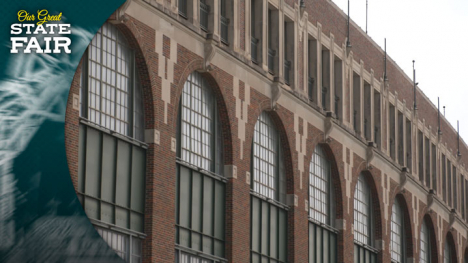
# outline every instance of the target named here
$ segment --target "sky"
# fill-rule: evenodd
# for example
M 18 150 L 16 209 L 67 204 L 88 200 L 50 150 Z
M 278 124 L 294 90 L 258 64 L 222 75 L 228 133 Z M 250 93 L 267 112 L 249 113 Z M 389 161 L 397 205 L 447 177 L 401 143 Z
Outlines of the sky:
M 384 47 L 384 39 L 387 38 L 387 53 L 412 80 L 413 76 L 413 60 L 415 60 L 416 82 L 419 82 L 419 87 L 437 108 L 437 97 L 440 97 L 440 103 L 441 115 L 443 115 L 443 106 L 446 106 L 445 116 L 456 130 L 458 119 L 460 123 L 460 135 L 468 144 L 468 48 L 464 48 L 468 43 L 468 0 L 385 0 L 367 0 L 368 8 L 367 33 L 379 46 Z M 366 32 L 366 0 L 350 0 L 350 18 Z M 331 0 L 347 14 L 348 0 Z

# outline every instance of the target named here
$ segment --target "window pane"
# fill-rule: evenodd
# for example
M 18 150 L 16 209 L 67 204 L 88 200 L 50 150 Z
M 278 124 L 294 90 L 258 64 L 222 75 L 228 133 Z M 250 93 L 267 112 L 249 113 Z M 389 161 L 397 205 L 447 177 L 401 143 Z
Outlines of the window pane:
M 331 175 L 330 174 L 330 161 L 326 158 L 322 147 L 317 146 L 314 151 L 310 164 L 309 177 L 309 185 L 310 183 L 309 192 L 309 216 L 315 220 L 325 224 L 330 224 L 329 215 L 330 217 L 329 196 L 329 191 L 330 187 L 329 184 Z
M 359 242 L 365 244 L 370 245 L 370 206 L 370 190 L 368 186 L 364 180 L 363 175 L 360 175 L 356 187 L 354 197 L 354 239 Z
M 270 118 L 266 112 L 262 112 L 258 119 L 254 129 L 253 148 L 253 165 L 252 169 L 253 173 L 253 190 L 257 193 L 268 198 L 278 200 L 276 195 L 278 188 L 277 189 L 278 157 L 278 134 Z

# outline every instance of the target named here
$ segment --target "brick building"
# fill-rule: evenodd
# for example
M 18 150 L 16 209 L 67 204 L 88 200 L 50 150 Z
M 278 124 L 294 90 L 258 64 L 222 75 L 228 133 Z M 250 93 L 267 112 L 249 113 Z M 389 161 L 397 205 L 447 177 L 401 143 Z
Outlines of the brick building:
M 389 57 L 385 62 L 385 52 L 351 21 L 349 36 L 352 47 L 347 45 L 347 16 L 329 0 L 286 1 L 276 0 L 129 0 L 112 15 L 93 40 L 77 70 L 70 92 L 66 120 L 67 155 L 74 185 L 87 214 L 100 233 L 121 257 L 130 262 L 367 262 L 466 262 L 468 254 L 468 175 L 465 163 L 468 157 L 468 147 L 462 140 L 458 148 L 456 132 L 443 116 L 438 122 L 437 109 L 418 87 L 416 94 L 417 109 L 413 109 L 413 83 Z

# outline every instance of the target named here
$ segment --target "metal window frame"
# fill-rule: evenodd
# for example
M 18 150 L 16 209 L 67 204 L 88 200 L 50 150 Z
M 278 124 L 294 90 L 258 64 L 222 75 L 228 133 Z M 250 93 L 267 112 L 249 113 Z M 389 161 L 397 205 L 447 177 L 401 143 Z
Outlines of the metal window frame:
M 372 246 L 373 242 L 373 218 L 372 207 L 371 190 L 363 175 L 364 174 L 360 174 L 356 186 L 354 197 L 354 240 L 367 246 Z M 367 195 L 363 197 L 367 200 L 362 200 L 355 194 L 359 194 L 358 191 Z M 363 231 L 358 231 L 359 225 L 363 225 L 363 230 Z M 360 209 L 359 203 L 362 206 L 366 206 L 364 210 Z M 365 220 L 360 220 L 361 217 L 365 217 Z M 367 229 L 367 235 L 364 231 L 364 229 Z
M 400 263 L 405 262 L 406 255 L 405 251 L 406 245 L 405 235 L 404 212 L 399 200 L 395 199 L 392 209 L 390 238 L 391 236 L 390 247 L 391 257 L 392 261 Z M 398 245 L 398 249 L 394 247 L 394 243 Z M 399 238 L 394 241 L 394 236 Z M 394 255 L 398 257 L 394 259 Z M 394 216 L 397 217 L 399 218 L 394 218 Z M 397 232 L 399 229 L 400 233 Z M 396 227 L 398 229 L 393 229 Z
M 423 220 L 423 223 L 421 227 L 420 235 L 420 263 L 430 263 L 431 261 L 431 239 L 429 229 L 425 220 Z M 425 255 L 425 258 L 421 258 L 423 257 L 421 255 Z
M 251 186 L 254 192 L 269 199 L 280 200 L 280 186 L 280 170 L 279 172 L 281 153 L 280 154 L 281 146 L 281 139 L 279 133 L 276 129 L 271 118 L 266 112 L 262 112 L 258 118 L 254 130 L 254 135 L 252 141 L 252 161 L 251 168 L 252 172 L 251 181 Z M 262 156 L 256 154 L 257 148 L 259 153 L 263 151 L 266 153 Z M 266 159 L 266 155 L 270 156 L 270 161 Z M 272 174 L 267 170 L 272 170 L 274 174 Z M 264 177 L 262 182 L 260 178 Z M 273 158 L 269 155 L 271 154 Z
M 216 106 L 217 106 L 217 102 L 216 97 L 213 93 L 206 80 L 199 72 L 195 71 L 186 79 L 182 93 L 181 102 L 179 107 L 178 124 L 178 145 L 177 153 L 180 159 L 193 165 L 208 171 L 214 172 L 217 158 L 224 158 L 216 154 L 216 138 L 220 135 L 221 131 L 219 129 L 219 118 Z M 210 122 L 209 129 L 204 129 L 201 124 L 196 124 L 192 118 L 194 114 L 206 121 Z M 197 109 L 191 103 L 195 100 L 199 101 L 199 106 L 203 107 L 205 103 L 211 107 L 209 115 L 203 113 L 203 108 Z M 191 100 L 190 105 L 184 105 L 184 96 L 189 96 L 186 98 Z M 193 146 L 194 140 L 200 145 L 200 149 L 193 150 Z M 189 148 L 184 148 L 184 136 L 187 137 Z M 191 115 L 184 120 L 183 112 L 185 110 Z M 209 138 L 206 142 L 201 138 L 206 132 Z M 203 154 L 203 146 L 207 147 L 209 154 Z M 193 160 L 193 156 L 197 157 L 201 161 L 197 163 Z M 183 125 L 187 125 L 187 134 L 184 134 Z M 193 94 L 194 91 L 199 93 L 199 97 L 194 97 Z M 199 134 L 192 134 L 193 129 L 196 129 Z M 207 165 L 200 165 L 204 162 L 210 163 Z M 196 150 L 200 150 L 200 154 L 194 151 Z M 200 136 L 198 141 L 195 136 Z M 185 152 L 189 157 L 184 157 Z
M 140 140 L 144 140 L 144 127 L 140 127 L 141 131 L 137 131 L 136 122 L 137 115 L 141 115 L 140 123 L 144 123 L 144 108 L 141 104 L 135 107 L 136 94 L 136 89 L 142 89 L 138 77 L 138 72 L 135 60 L 135 52 L 130 46 L 126 38 L 116 27 L 109 23 L 105 23 L 99 30 L 86 50 L 83 58 L 81 79 L 80 100 L 80 116 L 97 125 L 113 131 L 125 136 Z M 98 108 L 90 108 L 91 103 L 90 84 L 91 79 L 99 83 L 99 94 L 93 93 L 99 104 Z M 111 71 L 114 75 L 114 84 L 108 82 L 103 80 L 104 69 Z M 126 75 L 119 71 L 119 59 L 122 60 L 125 56 L 125 61 L 128 65 L 128 74 Z M 104 65 L 104 55 L 108 54 L 114 56 L 114 68 Z M 120 88 L 117 78 L 121 75 L 124 76 L 127 83 L 127 92 Z M 118 92 L 127 94 L 127 106 L 121 104 L 117 99 Z M 106 113 L 103 104 L 103 100 L 109 101 L 113 108 L 114 113 Z M 112 128 L 103 123 L 102 115 L 109 117 L 114 124 Z M 105 95 L 104 85 L 115 90 L 112 98 Z M 117 117 L 118 106 L 122 106 L 127 117 Z M 114 44 L 114 52 L 104 45 L 104 38 Z M 91 63 L 95 64 L 96 72 L 99 66 L 99 76 L 92 76 L 91 69 L 92 71 Z M 117 121 L 121 122 L 128 127 L 123 131 L 117 128 Z M 94 114 L 99 115 L 99 121 L 90 119 L 90 111 L 94 111 Z M 96 49 L 96 60 L 90 59 L 91 54 L 90 49 Z M 99 38 L 99 44 L 95 43 Z M 142 97 L 142 91 L 138 94 Z M 122 55 L 119 55 L 120 48 Z M 137 113 L 137 110 L 142 112 Z
M 333 199 L 333 189 L 331 179 L 331 161 L 327 157 L 323 149 L 320 145 L 317 145 L 311 158 L 309 172 L 309 217 L 323 224 L 333 225 L 333 215 L 332 211 L 334 210 Z M 313 205 L 318 202 L 322 207 L 325 206 L 325 210 L 319 210 Z M 325 196 L 325 200 L 321 200 L 320 195 Z M 317 173 L 317 168 L 320 170 L 321 176 Z M 319 187 L 321 183 L 325 187 Z M 318 196 L 314 196 L 316 192 Z
M 192 192 L 193 171 L 201 174 L 202 188 L 204 179 L 209 178 L 222 183 L 226 189 L 227 178 L 222 175 L 222 169 L 216 171 L 216 162 L 223 164 L 222 141 L 218 141 L 218 137 L 222 135 L 217 107 L 217 100 L 206 79 L 199 72 L 194 71 L 187 79 L 184 85 L 182 96 L 187 95 L 186 99 L 190 99 L 190 103 L 184 104 L 184 97 L 182 97 L 179 106 L 177 132 L 177 141 L 179 141 L 176 151 L 177 178 L 176 183 L 177 193 L 180 193 L 180 167 L 186 167 L 190 172 L 190 192 Z M 190 227 L 180 225 L 180 199 L 178 194 L 176 194 L 176 218 L 175 227 L 178 229 L 184 229 L 192 233 L 199 234 L 201 238 L 199 242 L 203 243 L 203 237 L 208 237 L 212 242 L 212 251 L 214 252 L 215 241 L 220 241 L 225 247 L 225 232 L 223 239 L 217 238 L 215 234 L 215 224 L 212 225 L 212 235 L 192 229 L 192 204 L 190 204 L 188 214 L 190 223 Z M 201 260 L 209 260 L 214 263 L 224 263 L 228 260 L 210 254 L 180 245 L 176 239 L 176 253 L 184 252 L 196 257 Z M 203 136 L 203 132 L 209 133 L 209 139 L 203 142 L 199 141 L 202 148 L 204 143 L 204 145 L 209 148 L 208 155 L 203 156 L 194 151 L 191 146 L 193 137 L 192 126 L 197 126 L 200 137 Z M 204 130 L 202 125 L 194 122 L 192 113 L 207 118 L 210 122 L 208 130 Z M 186 136 L 189 144 L 189 148 L 183 148 L 182 137 Z M 192 158 L 193 154 L 201 158 L 201 162 L 194 162 Z M 190 116 L 183 118 L 183 110 L 189 112 Z M 189 126 L 185 135 L 183 129 L 183 123 Z M 214 221 L 215 210 L 214 199 L 213 200 L 212 211 Z M 195 100 L 200 101 L 196 108 L 191 102 Z M 221 143 L 221 153 L 216 152 L 219 143 Z M 193 97 L 192 92 L 198 92 L 199 97 Z M 183 156 L 182 151 L 186 151 L 188 159 Z M 207 161 L 209 165 L 202 165 L 203 160 Z M 202 212 L 200 214 L 200 223 L 203 222 Z M 213 185 L 213 195 L 215 192 L 215 182 Z M 202 107 L 208 105 L 209 109 L 203 109 Z M 203 115 L 203 111 L 209 115 Z M 204 150 L 199 149 L 201 153 Z M 176 254 L 176 263 L 178 258 Z

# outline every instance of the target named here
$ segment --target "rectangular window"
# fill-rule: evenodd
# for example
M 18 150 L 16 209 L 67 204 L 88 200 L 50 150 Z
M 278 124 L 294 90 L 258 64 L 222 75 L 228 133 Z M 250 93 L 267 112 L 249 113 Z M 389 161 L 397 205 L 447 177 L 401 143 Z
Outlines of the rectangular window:
M 396 155 L 395 151 L 396 145 L 396 136 L 395 127 L 396 129 L 395 122 L 395 108 L 391 103 L 389 106 L 389 145 L 390 157 L 394 160 L 396 161 Z
M 373 109 L 372 108 L 371 96 L 372 88 L 370 84 L 366 82 L 364 82 L 364 131 L 364 137 L 365 137 L 367 141 L 371 141 L 372 131 L 371 114 Z
M 381 149 L 381 98 L 380 93 L 376 90 L 374 90 L 374 126 L 373 130 L 374 134 L 374 141 L 377 145 L 377 149 Z
M 431 188 L 431 165 L 430 167 L 431 162 L 430 149 L 431 151 L 430 145 L 429 138 L 426 137 L 425 140 L 425 171 L 426 185 L 430 190 Z
M 444 154 L 442 154 L 441 162 L 442 176 L 442 193 L 443 199 L 446 203 L 447 201 L 447 183 L 446 166 L 446 158 Z
M 294 41 L 295 37 L 295 31 L 294 22 L 286 16 L 284 16 L 284 73 L 284 79 L 286 84 L 289 85 L 293 84 L 294 80 L 294 72 L 295 68 L 294 61 L 294 56 L 296 47 Z
M 398 135 L 398 141 L 397 145 L 398 149 L 398 163 L 402 166 L 404 166 L 404 159 L 405 155 L 404 148 L 404 136 L 403 138 L 404 132 L 404 117 L 402 112 L 398 111 L 398 129 L 397 127 Z
M 322 54 L 321 59 L 322 57 L 321 66 L 322 64 L 321 71 L 322 80 L 321 95 L 321 100 L 322 108 L 326 111 L 331 111 L 330 105 L 331 83 L 330 61 L 331 57 L 330 58 L 331 53 L 328 49 L 323 46 L 322 47 Z
M 143 233 L 144 223 L 145 186 L 146 164 L 146 149 L 132 143 L 122 140 L 103 131 L 81 123 L 80 128 L 78 171 L 78 196 L 88 217 L 109 224 Z
M 408 119 L 406 119 L 406 157 L 405 155 L 406 161 L 406 165 L 412 173 L 412 160 L 413 162 L 412 153 L 412 124 L 410 120 Z
M 287 212 L 286 208 L 272 203 L 252 195 L 251 198 L 251 263 L 270 262 L 286 263 L 287 258 Z
M 176 207 L 176 243 L 180 246 L 184 248 L 223 258 L 225 253 L 224 249 L 225 239 L 225 221 L 224 217 L 225 213 L 225 182 L 224 178 L 194 170 L 189 166 L 184 163 L 178 163 L 177 168 Z
M 323 262 L 324 263 L 337 263 L 337 233 L 330 229 L 323 227 L 309 221 L 309 263 Z
M 361 133 L 361 81 L 360 76 L 356 73 L 354 71 L 353 76 L 353 109 L 352 116 L 353 126 L 355 131 L 359 136 Z
M 253 62 L 257 64 L 261 64 L 262 60 L 262 47 L 263 21 L 263 1 L 259 0 L 251 0 L 251 39 L 251 58 Z
M 417 140 L 418 146 L 418 169 L 419 179 L 422 184 L 424 184 L 424 140 L 422 132 L 419 129 L 418 132 L 418 136 Z
M 453 188 L 453 208 L 457 210 L 458 210 L 458 192 L 457 175 L 457 170 L 455 166 L 453 166 L 453 171 L 452 176 L 453 184 L 452 182 Z
M 315 103 L 317 104 L 318 103 L 317 98 L 317 92 L 316 87 L 318 67 L 317 46 L 317 40 L 313 38 L 313 37 L 309 35 L 308 46 L 308 96 L 310 101 Z
M 229 26 L 230 22 L 228 16 L 226 2 L 229 0 L 220 0 L 220 25 L 221 31 L 220 29 L 221 37 L 221 41 L 226 44 L 229 44 Z
M 343 62 L 336 56 L 334 56 L 334 93 L 335 91 L 334 98 L 334 112 L 338 120 L 342 120 L 343 112 L 342 106 L 343 100 Z
M 451 163 L 448 159 L 447 161 L 447 185 L 448 185 L 447 189 L 448 199 L 448 204 L 451 208 L 452 204 L 452 194 L 453 196 L 452 187 L 452 171 L 451 167 L 452 167 Z
M 432 170 L 432 188 L 436 193 L 438 190 L 438 178 L 440 173 L 437 172 L 437 164 L 436 155 L 437 151 L 436 150 L 436 146 L 433 144 L 431 144 L 431 148 Z
M 115 252 L 120 257 L 126 262 L 135 263 L 142 263 L 142 240 L 136 236 L 122 233 L 117 231 L 103 228 L 99 227 L 95 227 L 97 231 L 103 239 Z

